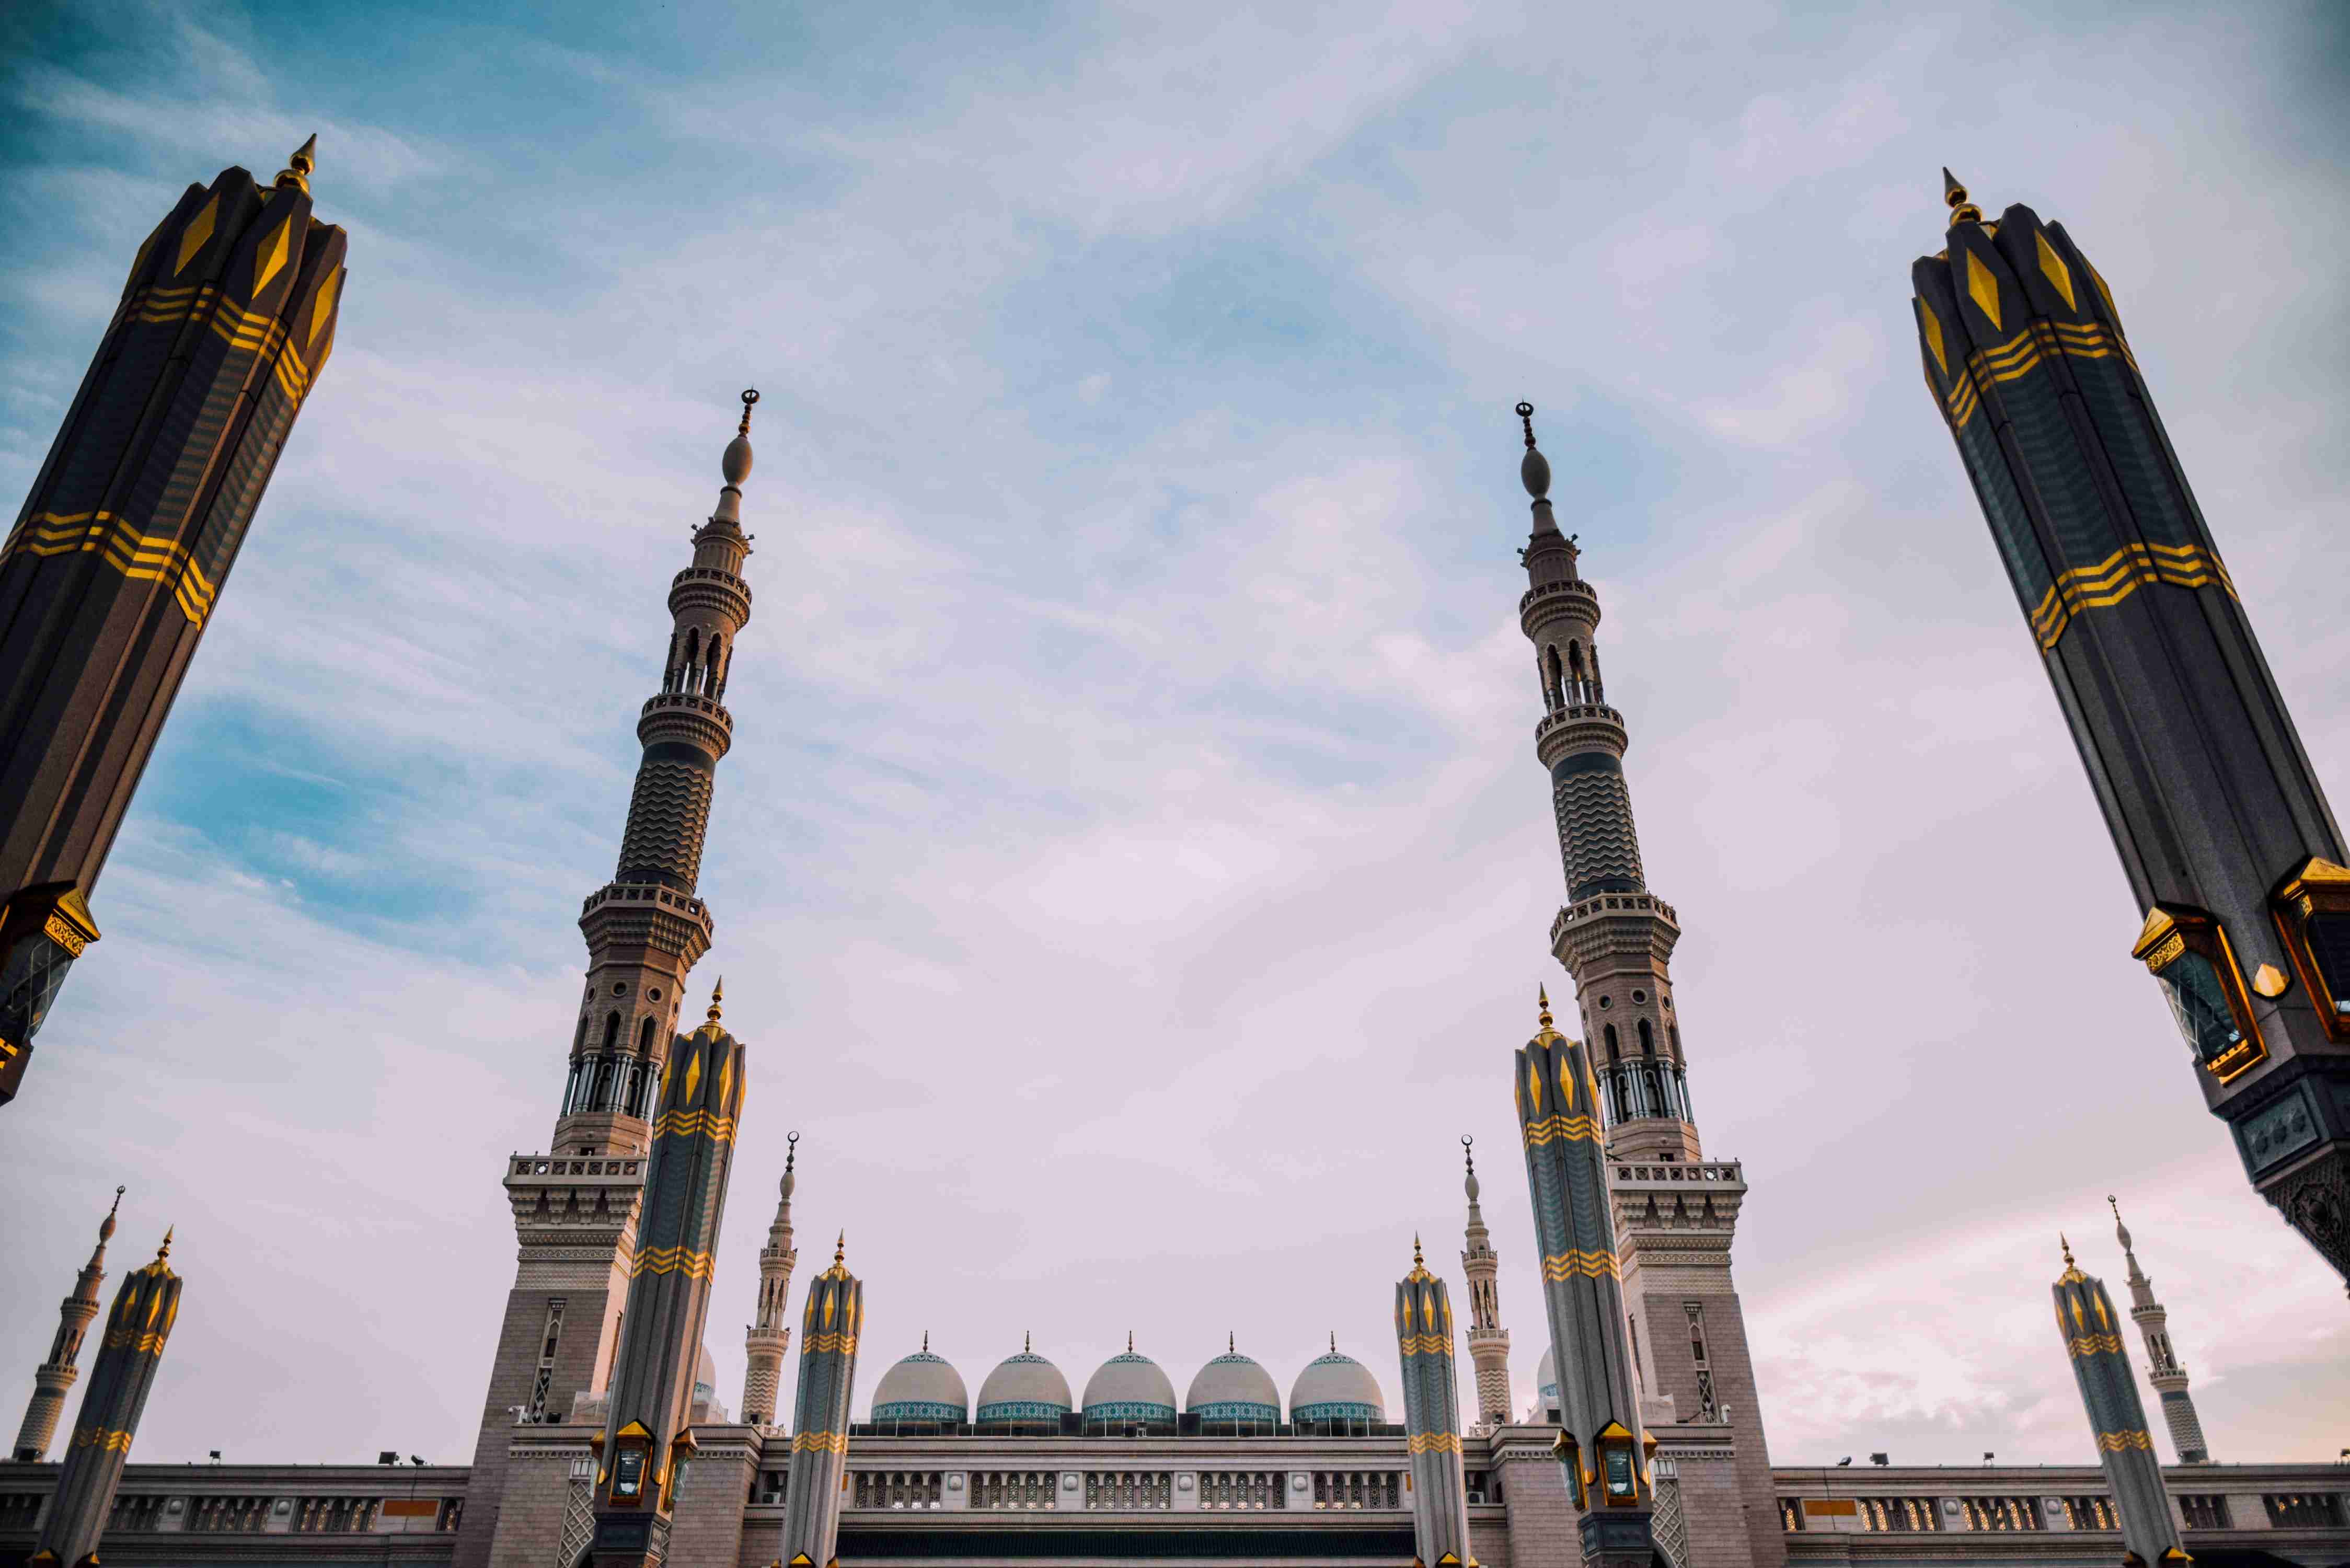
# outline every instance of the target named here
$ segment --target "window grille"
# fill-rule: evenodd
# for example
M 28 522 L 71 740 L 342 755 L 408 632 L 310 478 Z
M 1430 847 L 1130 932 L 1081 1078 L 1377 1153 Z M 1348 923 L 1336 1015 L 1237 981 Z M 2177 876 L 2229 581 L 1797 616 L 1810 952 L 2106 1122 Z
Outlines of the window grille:
M 2231 1527 L 2228 1499 L 2222 1494 L 2180 1496 L 2178 1500 L 2187 1529 L 2227 1529 Z
M 972 1509 L 1006 1511 L 1053 1510 L 1057 1508 L 1058 1471 L 987 1471 L 971 1475 Z
M 1086 1474 L 1084 1507 L 1097 1511 L 1165 1511 L 1171 1507 L 1172 1473 L 1157 1471 L 1096 1471 Z
M 1791 1497 L 1779 1497 L 1777 1501 L 1783 1532 L 1797 1532 L 1804 1529 L 1800 1501 Z
M 858 1472 L 854 1476 L 854 1506 L 858 1509 L 909 1510 L 934 1510 L 943 1506 L 943 1477 L 941 1472 Z M 775 1501 L 780 1501 L 783 1476 L 776 1474 Z
M 339 1497 L 301 1499 L 294 1527 L 296 1532 L 362 1532 L 373 1529 L 380 1508 L 380 1499 Z
M 2329 1493 L 2265 1494 L 2263 1501 L 2272 1526 L 2288 1528 L 2340 1527 L 2344 1522 L 2344 1511 L 2340 1496 Z
M 1963 1499 L 1963 1510 L 1970 1529 L 1980 1531 L 2040 1531 L 2043 1527 L 2036 1500 L 2022 1496 L 1979 1496 Z
M 1314 1474 L 1314 1507 L 1318 1510 L 1394 1509 L 1402 1506 L 1399 1471 L 1350 1472 L 1318 1471 Z
M 1931 1532 L 1939 1529 L 1937 1500 L 1922 1497 L 1858 1498 L 1857 1515 L 1863 1531 L 1880 1532 Z
M 192 1533 L 235 1533 L 260 1532 L 268 1515 L 271 1498 L 211 1496 L 199 1499 L 188 1526 Z
M 2110 1498 L 2100 1496 L 2071 1496 L 2063 1499 L 2062 1502 L 2068 1521 L 2075 1531 L 2117 1531 L 2121 1528 L 2118 1511 Z

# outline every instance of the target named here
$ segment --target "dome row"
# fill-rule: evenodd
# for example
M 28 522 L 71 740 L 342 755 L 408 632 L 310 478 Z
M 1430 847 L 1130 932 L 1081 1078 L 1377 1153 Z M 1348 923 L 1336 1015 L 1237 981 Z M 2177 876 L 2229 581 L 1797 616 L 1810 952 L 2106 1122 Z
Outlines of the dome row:
M 924 1348 L 889 1366 L 874 1390 L 871 1420 L 963 1422 L 1054 1421 L 1074 1412 L 1087 1421 L 1173 1422 L 1178 1415 L 1172 1384 L 1159 1365 L 1131 1348 L 1127 1350 L 1106 1362 L 1088 1380 L 1082 1406 L 1073 1404 L 1067 1381 L 1052 1363 L 1026 1349 L 998 1365 L 983 1383 L 974 1412 L 962 1377 L 951 1364 Z M 1368 1368 L 1334 1348 L 1302 1370 L 1290 1390 L 1290 1418 L 1295 1421 L 1385 1421 L 1382 1394 Z M 1282 1417 L 1277 1387 L 1270 1375 L 1253 1358 L 1231 1349 L 1202 1366 L 1189 1386 L 1183 1407 L 1185 1413 L 1210 1420 L 1278 1422 Z

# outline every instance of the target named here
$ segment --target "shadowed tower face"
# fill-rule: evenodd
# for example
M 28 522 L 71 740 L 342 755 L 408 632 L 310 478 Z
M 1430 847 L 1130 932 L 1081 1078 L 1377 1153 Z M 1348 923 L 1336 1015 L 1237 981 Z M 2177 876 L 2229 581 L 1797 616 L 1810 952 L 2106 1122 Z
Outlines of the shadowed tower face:
M 1454 1327 L 1447 1286 L 1426 1269 L 1417 1238 L 1411 1272 L 1397 1286 L 1394 1313 L 1399 1343 L 1408 1450 L 1410 1463 L 1417 1568 L 1460 1568 L 1471 1563 L 1458 1405 Z
M 713 920 L 695 891 L 717 764 L 730 747 L 733 720 L 723 705 L 737 636 L 751 616 L 751 589 L 741 575 L 751 544 L 741 524 L 742 487 L 753 466 L 748 431 L 756 391 L 744 391 L 739 430 L 722 455 L 722 488 L 712 514 L 692 532 L 691 561 L 673 577 L 666 604 L 672 626 L 650 640 L 663 649 L 658 690 L 639 706 L 635 732 L 643 748 L 614 877 L 587 898 L 579 924 L 589 953 L 579 1012 L 568 1026 L 567 1067 L 547 1154 L 514 1157 L 502 1178 L 518 1231 L 518 1267 L 493 1364 L 454 1559 L 455 1568 L 480 1568 L 490 1560 L 515 1427 L 570 1418 L 576 1397 L 607 1386 L 632 1264 L 654 1108 L 672 1052 L 683 981 L 711 943 Z
M 2065 1345 L 2095 1443 L 2120 1521 L 2128 1562 L 2147 1568 L 2165 1563 L 2182 1564 L 2187 1562 L 2119 1329 L 2119 1321 L 2103 1282 L 2079 1271 L 2066 1243 L 2064 1247 L 2064 1272 L 2052 1287 L 2057 1324 Z
M 192 185 L 140 249 L 97 351 L 0 555 L 0 1104 L 15 1096 L 36 1034 L 70 966 L 99 933 L 88 899 L 292 427 L 333 345 L 344 277 L 345 232 L 312 217 L 313 137 L 267 186 L 239 167 L 224 171 L 209 187 Z
M 116 1297 L 58 1476 L 56 1493 L 43 1516 L 38 1547 L 27 1562 L 34 1564 L 94 1565 L 99 1537 L 109 1519 L 141 1416 L 176 1318 L 182 1283 L 167 1263 L 172 1238 L 168 1231 L 153 1262 L 127 1276 Z
M 1717 1426 L 1731 1438 L 1751 1563 L 1774 1566 L 1786 1558 L 1741 1305 L 1732 1280 L 1731 1249 L 1747 1184 L 1736 1160 L 1704 1160 L 1692 1104 L 1669 962 L 1680 932 L 1675 910 L 1648 888 L 1622 760 L 1628 742 L 1625 716 L 1607 701 L 1596 635 L 1602 617 L 1596 588 L 1580 576 L 1578 541 L 1560 532 L 1550 496 L 1551 467 L 1535 441 L 1530 404 L 1518 404 L 1525 444 L 1520 476 L 1532 503 L 1532 532 L 1521 556 L 1529 585 L 1519 605 L 1522 628 L 1534 647 L 1542 711 L 1534 732 L 1537 757 L 1549 775 L 1567 897 L 1550 930 L 1554 954 L 1573 978 L 1604 1127 L 1614 1231 L 1638 1380 L 1648 1396 L 1671 1399 L 1677 1420 Z
M 2079 752 L 2143 921 L 2129 949 L 2162 989 L 2184 1036 L 2189 1069 L 2209 1108 L 2229 1124 L 2252 1184 L 2339 1271 L 2350 1277 L 2350 880 L 2343 838 L 2137 364 L 2106 282 L 2061 226 L 2018 204 L 1989 223 L 1945 170 L 1946 249 L 1912 265 L 1913 304 L 1926 381 L 1955 443 Z

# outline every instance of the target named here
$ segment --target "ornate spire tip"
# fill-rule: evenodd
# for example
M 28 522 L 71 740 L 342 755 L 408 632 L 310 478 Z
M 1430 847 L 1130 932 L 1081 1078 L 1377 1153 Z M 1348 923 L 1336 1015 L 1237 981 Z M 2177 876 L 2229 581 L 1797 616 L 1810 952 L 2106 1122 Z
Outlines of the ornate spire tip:
M 754 389 L 745 389 L 740 394 L 740 400 L 743 405 L 743 411 L 738 429 L 738 435 L 747 438 L 753 409 L 760 400 L 760 393 Z
M 1970 201 L 1967 190 L 1945 166 L 1941 171 L 1944 186 L 1944 199 L 1950 210 L 1950 225 L 1954 227 L 1962 223 L 1976 223 L 1981 220 L 1981 211 Z
M 706 1015 L 707 1022 L 716 1023 L 721 1020 L 723 992 L 723 974 L 714 986 Z
M 294 188 L 307 193 L 309 190 L 308 178 L 316 167 L 317 135 L 313 133 L 289 158 L 287 166 L 275 177 L 274 185 L 278 188 Z

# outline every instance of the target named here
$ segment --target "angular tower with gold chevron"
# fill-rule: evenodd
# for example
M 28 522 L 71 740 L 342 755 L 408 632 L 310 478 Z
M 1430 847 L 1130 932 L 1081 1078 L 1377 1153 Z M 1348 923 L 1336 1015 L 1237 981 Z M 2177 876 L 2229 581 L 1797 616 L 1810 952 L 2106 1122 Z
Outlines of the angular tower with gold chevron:
M 1914 308 L 1927 386 L 1950 430 L 2103 812 L 2144 924 L 2114 937 L 2154 974 L 2187 1041 L 2192 1076 L 2210 1110 L 2228 1123 L 2251 1182 L 2336 1270 L 2350 1277 L 2350 855 L 2136 362 L 2107 284 L 2063 228 L 2019 203 L 1988 222 L 1946 170 L 1947 247 L 1913 265 Z
M 2079 1271 L 2066 1243 L 2064 1248 L 2064 1272 L 2052 1287 L 2055 1313 L 2120 1521 L 2126 1553 L 2124 1561 L 2137 1568 L 2187 1562 L 2120 1329 L 2121 1321 L 2102 1282 Z
M 746 1088 L 744 1048 L 722 1026 L 720 1000 L 714 993 L 705 1023 L 672 1048 L 661 1075 L 620 1343 L 613 1366 L 604 1431 L 597 1442 L 596 1525 L 590 1560 L 596 1568 L 641 1568 L 665 1561 L 681 1468 L 694 1449 L 688 1421 L 710 1300 L 712 1268 L 738 1123 Z
M 832 1568 L 835 1563 L 862 1310 L 862 1283 L 846 1269 L 844 1235 L 830 1267 L 811 1282 L 801 1327 L 802 1345 L 779 1561 L 790 1568 Z
M 54 1498 L 45 1517 L 38 1545 L 28 1563 L 79 1568 L 97 1563 L 97 1550 L 180 1303 L 182 1282 L 167 1264 L 172 1237 L 167 1233 L 154 1261 L 128 1276 L 119 1290 L 68 1444 Z
M 88 900 L 293 425 L 334 343 L 345 274 L 346 234 L 312 216 L 313 137 L 267 186 L 234 166 L 207 186 L 192 185 L 140 249 L 89 368 L 0 553 L 0 1104 L 15 1097 L 37 1033 L 70 966 L 99 932 Z
M 1596 1080 L 1583 1045 L 1555 1031 L 1545 996 L 1536 1035 L 1515 1054 L 1514 1091 L 1528 1173 L 1545 1309 L 1558 1382 L 1562 1429 L 1555 1442 L 1569 1498 L 1579 1511 L 1583 1562 L 1612 1568 L 1648 1568 L 1654 1552 L 1649 1443 L 1644 1438 L 1609 1199 Z
M 1446 1283 L 1428 1272 L 1416 1237 L 1412 1269 L 1397 1286 L 1395 1306 L 1408 1449 L 1411 1473 L 1416 1568 L 1475 1568 L 1470 1547 L 1461 1446 L 1453 1320 Z

